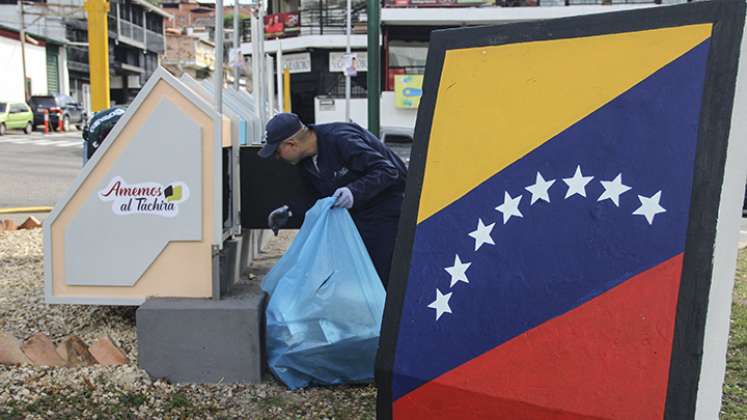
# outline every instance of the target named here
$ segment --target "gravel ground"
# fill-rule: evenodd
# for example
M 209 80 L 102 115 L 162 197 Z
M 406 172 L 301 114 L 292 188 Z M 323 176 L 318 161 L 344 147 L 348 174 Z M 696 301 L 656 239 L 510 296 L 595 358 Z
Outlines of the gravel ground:
M 0 418 L 58 419 L 66 418 L 173 418 L 332 419 L 374 418 L 376 391 L 373 385 L 322 387 L 290 392 L 267 373 L 260 385 L 180 385 L 150 379 L 146 372 L 137 367 L 137 354 L 134 307 L 83 306 L 73 305 L 48 305 L 44 303 L 41 228 L 29 231 L 0 232 L 0 330 L 24 339 L 38 332 L 46 334 L 56 342 L 70 335 L 77 335 L 89 344 L 107 334 L 124 350 L 130 360 L 129 364 L 117 367 L 53 368 L 26 366 L 0 366 Z M 292 233 L 285 232 L 271 242 L 253 270 L 260 277 L 269 269 L 292 238 Z
M 0 419 L 131 418 L 165 419 L 190 418 L 310 419 L 354 419 L 375 417 L 376 390 L 372 385 L 317 388 L 290 392 L 268 374 L 260 385 L 178 385 L 152 379 L 136 365 L 137 353 L 135 326 L 135 307 L 117 307 L 62 305 L 46 305 L 43 300 L 43 285 L 41 229 L 29 231 L 0 232 L 0 330 L 24 339 L 38 332 L 46 334 L 56 342 L 69 335 L 77 335 L 90 344 L 97 338 L 107 334 L 124 350 L 131 362 L 119 367 L 51 368 L 27 366 L 0 366 Z M 744 419 L 747 390 L 747 310 L 747 250 L 742 250 L 739 256 L 724 400 L 721 417 L 725 419 Z M 292 239 L 293 233 L 283 232 L 256 261 L 252 271 L 259 278 L 268 271 Z

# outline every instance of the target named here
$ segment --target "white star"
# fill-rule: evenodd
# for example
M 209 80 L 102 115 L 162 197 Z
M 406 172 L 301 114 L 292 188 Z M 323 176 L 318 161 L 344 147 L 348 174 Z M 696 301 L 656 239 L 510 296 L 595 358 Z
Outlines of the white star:
M 519 203 L 522 197 L 522 195 L 517 196 L 512 198 L 508 192 L 504 192 L 504 203 L 495 208 L 495 209 L 503 214 L 503 223 L 506 224 L 509 219 L 513 216 L 519 217 L 523 217 L 522 213 L 518 210 Z
M 475 239 L 475 251 L 479 250 L 482 245 L 486 243 L 488 244 L 495 245 L 494 241 L 490 235 L 496 223 L 492 223 L 489 225 L 484 225 L 482 220 L 478 218 L 478 225 L 476 230 L 469 233 L 469 236 Z
M 537 200 L 541 199 L 549 203 L 550 201 L 548 191 L 550 187 L 554 184 L 555 180 L 545 180 L 538 171 L 536 175 L 536 180 L 535 184 L 526 187 L 524 188 L 532 194 L 531 201 L 530 205 L 533 205 Z
M 469 283 L 468 279 L 466 275 L 466 270 L 470 267 L 471 263 L 469 262 L 462 262 L 457 254 L 456 254 L 453 266 L 444 268 L 451 276 L 451 282 L 450 287 L 453 287 L 457 282 L 462 281 L 466 283 Z
M 639 195 L 637 195 L 642 205 L 632 213 L 635 215 L 640 215 L 644 216 L 650 225 L 653 223 L 654 216 L 657 214 L 666 212 L 666 209 L 660 206 L 659 202 L 661 198 L 661 191 L 659 191 L 651 197 L 646 197 Z
M 585 187 L 593 178 L 593 176 L 584 177 L 581 172 L 580 165 L 578 165 L 575 172 L 574 176 L 570 178 L 563 178 L 564 182 L 569 186 L 568 190 L 565 196 L 566 199 L 576 194 L 586 197 Z
M 621 178 L 621 174 L 618 174 L 614 180 L 610 181 L 600 181 L 605 190 L 600 196 L 597 201 L 602 201 L 606 199 L 610 199 L 618 208 L 619 206 L 619 196 L 623 193 L 631 189 L 629 186 L 622 184 Z
M 441 294 L 440 290 L 437 287 L 436 292 L 436 300 L 428 305 L 428 308 L 436 309 L 436 321 L 445 313 L 452 313 L 451 309 L 448 303 L 452 294 L 451 292 L 446 294 Z

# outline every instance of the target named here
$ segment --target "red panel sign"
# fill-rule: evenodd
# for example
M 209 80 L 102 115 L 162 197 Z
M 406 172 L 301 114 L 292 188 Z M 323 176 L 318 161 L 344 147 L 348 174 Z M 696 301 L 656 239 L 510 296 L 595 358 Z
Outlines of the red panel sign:
M 277 13 L 268 15 L 264 17 L 265 33 L 267 38 L 294 36 L 300 32 L 300 14 L 297 12 L 287 12 L 283 13 Z

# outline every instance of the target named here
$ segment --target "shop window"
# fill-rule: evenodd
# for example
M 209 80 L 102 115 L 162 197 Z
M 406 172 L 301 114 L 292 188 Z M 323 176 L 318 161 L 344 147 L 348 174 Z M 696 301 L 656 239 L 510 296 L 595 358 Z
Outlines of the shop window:
M 388 48 L 388 63 L 387 76 L 385 90 L 393 90 L 394 80 L 394 76 L 398 74 L 424 74 L 428 46 L 427 42 L 390 41 Z

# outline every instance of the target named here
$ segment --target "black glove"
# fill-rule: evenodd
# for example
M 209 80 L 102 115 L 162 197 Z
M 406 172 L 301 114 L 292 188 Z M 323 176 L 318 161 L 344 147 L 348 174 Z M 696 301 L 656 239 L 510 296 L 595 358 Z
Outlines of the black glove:
M 268 218 L 268 225 L 272 230 L 277 237 L 279 229 L 286 225 L 290 217 L 292 217 L 292 213 L 290 210 L 288 204 L 278 208 L 269 213 Z

